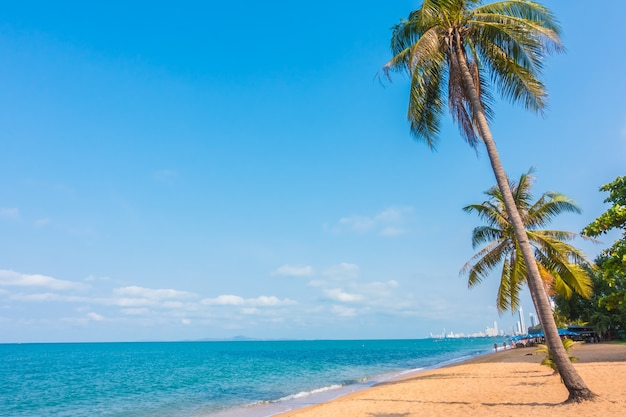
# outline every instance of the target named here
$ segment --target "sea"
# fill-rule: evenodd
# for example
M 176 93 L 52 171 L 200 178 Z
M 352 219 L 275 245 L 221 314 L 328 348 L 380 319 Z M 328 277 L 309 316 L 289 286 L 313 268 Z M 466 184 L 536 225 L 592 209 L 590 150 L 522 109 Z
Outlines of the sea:
M 503 338 L 445 338 L 441 339 L 388 340 L 243 341 L 84 343 L 0 344 L 0 417 L 95 417 L 264 417 L 322 402 L 424 369 L 441 366 L 491 352 L 495 342 L 502 346 Z

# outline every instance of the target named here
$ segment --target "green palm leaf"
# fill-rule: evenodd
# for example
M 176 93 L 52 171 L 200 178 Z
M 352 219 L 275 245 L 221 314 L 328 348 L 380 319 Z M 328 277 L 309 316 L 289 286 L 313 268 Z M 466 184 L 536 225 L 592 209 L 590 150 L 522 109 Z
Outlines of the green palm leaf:
M 534 250 L 536 261 L 549 294 L 555 293 L 569 297 L 575 292 L 587 298 L 591 296 L 591 280 L 584 266 L 589 264 L 584 254 L 568 242 L 580 236 L 576 233 L 564 231 L 538 229 L 563 212 L 580 213 L 579 209 L 573 201 L 560 193 L 552 192 L 544 193 L 535 202 L 530 189 L 534 181 L 531 169 L 516 182 L 509 181 L 515 203 L 526 228 L 526 235 Z M 464 207 L 464 211 L 477 214 L 486 225 L 476 227 L 472 233 L 472 244 L 474 248 L 486 245 L 461 268 L 461 275 L 468 275 L 468 286 L 472 287 L 486 278 L 497 268 L 501 267 L 500 284 L 496 300 L 498 311 L 515 310 L 519 305 L 519 294 L 527 278 L 527 270 L 507 213 L 501 192 L 496 186 L 484 192 L 490 199 L 480 204 L 474 204 Z

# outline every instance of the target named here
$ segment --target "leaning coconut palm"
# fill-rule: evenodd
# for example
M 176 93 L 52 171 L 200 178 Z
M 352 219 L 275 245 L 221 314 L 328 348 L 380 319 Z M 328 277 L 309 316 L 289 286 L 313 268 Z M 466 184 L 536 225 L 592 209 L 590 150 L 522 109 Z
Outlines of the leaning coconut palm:
M 392 30 L 391 48 L 394 56 L 382 69 L 388 76 L 391 71 L 407 72 L 411 78 L 408 115 L 411 131 L 417 139 L 425 141 L 429 147 L 435 148 L 441 118 L 447 106 L 462 135 L 473 148 L 484 143 L 523 257 L 528 269 L 528 285 L 550 349 L 569 393 L 568 401 L 580 401 L 595 397 L 571 364 L 559 338 L 549 302 L 521 217 L 516 208 L 490 129 L 488 120 L 492 114 L 490 107 L 490 89 L 494 88 L 512 102 L 518 102 L 528 109 L 539 111 L 545 106 L 546 90 L 539 79 L 545 55 L 562 49 L 559 37 L 559 28 L 550 10 L 535 2 L 520 0 L 503 1 L 484 5 L 478 0 L 424 0 L 421 8 L 410 13 L 409 18 L 396 25 Z
M 571 232 L 541 229 L 555 216 L 563 212 L 581 213 L 574 202 L 563 194 L 552 192 L 546 192 L 533 203 L 530 189 L 534 179 L 531 175 L 532 170 L 521 176 L 518 182 L 509 182 L 516 206 L 524 224 L 528 240 L 533 247 L 537 264 L 547 293 L 551 295 L 558 294 L 568 298 L 575 292 L 586 298 L 591 297 L 592 283 L 585 266 L 590 264 L 583 253 L 566 242 L 582 236 Z M 515 311 L 519 306 L 519 296 L 522 286 L 526 283 L 527 271 L 505 207 L 503 198 L 499 188 L 495 186 L 484 193 L 490 198 L 481 204 L 475 204 L 464 207 L 464 211 L 477 213 L 486 225 L 475 228 L 472 235 L 472 243 L 474 247 L 486 244 L 461 270 L 461 274 L 468 274 L 468 287 L 473 287 L 489 276 L 495 268 L 502 266 L 499 289 L 497 296 L 497 308 L 500 313 L 508 309 Z

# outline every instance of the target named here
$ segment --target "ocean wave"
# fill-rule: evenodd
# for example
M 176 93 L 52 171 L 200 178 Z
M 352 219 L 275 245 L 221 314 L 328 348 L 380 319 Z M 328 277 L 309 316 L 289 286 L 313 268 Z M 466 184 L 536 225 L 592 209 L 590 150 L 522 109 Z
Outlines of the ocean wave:
M 335 384 L 333 385 L 327 386 L 311 390 L 312 391 L 304 391 L 294 394 L 283 397 L 274 402 L 283 402 L 306 397 L 317 394 L 323 393 L 325 392 L 339 389 L 345 386 L 340 384 Z

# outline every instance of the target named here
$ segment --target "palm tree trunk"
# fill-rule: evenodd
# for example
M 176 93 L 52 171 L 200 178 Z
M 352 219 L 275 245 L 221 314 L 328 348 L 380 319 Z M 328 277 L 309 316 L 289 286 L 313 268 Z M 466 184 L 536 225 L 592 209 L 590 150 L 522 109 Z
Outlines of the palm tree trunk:
M 493 138 L 472 76 L 469 70 L 460 34 L 456 30 L 455 37 L 454 53 L 460 67 L 465 91 L 469 98 L 479 133 L 485 145 L 496 180 L 503 197 L 506 210 L 514 230 L 515 236 L 520 246 L 527 270 L 527 280 L 531 296 L 535 305 L 543 330 L 548 347 L 552 353 L 559 373 L 569 393 L 568 402 L 579 402 L 590 399 L 596 396 L 586 385 L 573 366 L 559 336 L 551 307 L 537 267 L 536 260 L 515 202 Z

